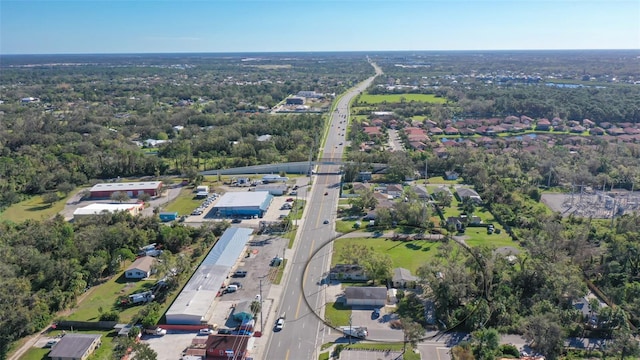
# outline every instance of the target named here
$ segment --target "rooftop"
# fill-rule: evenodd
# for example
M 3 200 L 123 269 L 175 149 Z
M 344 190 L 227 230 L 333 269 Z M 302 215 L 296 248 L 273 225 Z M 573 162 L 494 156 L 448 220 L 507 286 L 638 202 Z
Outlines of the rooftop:
M 137 208 L 143 207 L 143 204 L 136 203 L 114 204 L 110 204 L 94 203 L 84 207 L 76 209 L 73 214 L 76 215 L 98 215 L 105 211 L 111 213 L 122 211 L 129 211 L 134 208 L 139 207 Z
M 150 189 L 157 189 L 162 185 L 162 181 L 153 181 L 151 182 L 140 182 L 118 183 L 100 183 L 93 186 L 89 191 L 130 191 Z
M 270 195 L 268 191 L 253 191 L 251 192 L 227 192 L 220 198 L 214 208 L 231 207 L 260 207 Z

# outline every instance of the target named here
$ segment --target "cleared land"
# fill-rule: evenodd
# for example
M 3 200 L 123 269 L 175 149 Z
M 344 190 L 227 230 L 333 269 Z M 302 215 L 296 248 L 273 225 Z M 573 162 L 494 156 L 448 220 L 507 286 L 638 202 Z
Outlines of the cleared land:
M 358 98 L 358 103 L 374 104 L 387 103 L 394 103 L 409 102 L 418 102 L 438 104 L 444 104 L 447 102 L 447 98 L 438 97 L 432 94 L 391 94 L 379 95 L 363 94 Z
M 393 262 L 393 267 L 402 267 L 408 269 L 415 275 L 417 269 L 434 256 L 441 243 L 437 242 L 424 240 L 402 241 L 394 241 L 388 238 L 344 238 L 342 239 L 337 239 L 334 243 L 332 262 L 332 267 L 340 262 L 341 254 L 345 251 L 345 247 L 350 244 L 363 245 L 368 247 L 372 247 L 374 252 L 379 253 L 385 253 L 389 255 Z
M 0 215 L 0 220 L 6 220 L 19 223 L 29 219 L 38 220 L 51 218 L 52 217 L 59 212 L 63 210 L 68 197 L 57 201 L 50 205 L 44 202 L 41 196 L 34 196 L 34 197 L 13 205 L 3 211 Z

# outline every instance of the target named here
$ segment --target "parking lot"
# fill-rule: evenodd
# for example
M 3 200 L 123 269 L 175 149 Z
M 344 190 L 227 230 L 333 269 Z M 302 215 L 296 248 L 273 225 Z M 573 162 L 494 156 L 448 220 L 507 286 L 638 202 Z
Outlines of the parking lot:
M 290 188 L 289 192 L 295 191 L 296 195 L 287 194 L 279 196 L 274 196 L 273 200 L 263 218 L 241 219 L 233 226 L 240 226 L 245 227 L 258 228 L 260 221 L 278 221 L 288 215 L 293 210 L 287 209 L 283 209 L 283 205 L 288 203 L 293 205 L 293 200 L 300 199 L 305 199 L 306 195 L 306 186 L 309 180 L 305 177 L 296 178 L 289 184 Z M 201 223 L 206 221 L 227 220 L 232 220 L 225 218 L 221 218 L 213 214 L 213 209 L 220 197 L 219 196 L 210 202 L 207 206 L 203 206 L 201 215 L 189 215 L 185 221 L 195 223 Z M 221 186 L 217 188 L 223 192 L 246 192 L 254 187 L 243 187 Z M 292 190 L 296 185 L 299 189 Z
M 154 336 L 144 335 L 141 340 L 143 342 L 148 344 L 158 355 L 158 360 L 177 360 L 181 358 L 183 352 L 192 342 L 195 337 L 201 336 L 194 332 L 171 332 L 164 336 Z

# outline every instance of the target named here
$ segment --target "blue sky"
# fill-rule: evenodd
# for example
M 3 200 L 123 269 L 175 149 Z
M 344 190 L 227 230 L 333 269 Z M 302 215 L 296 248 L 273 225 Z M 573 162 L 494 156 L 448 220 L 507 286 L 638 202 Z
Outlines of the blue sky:
M 575 49 L 640 49 L 640 0 L 445 0 L 258 0 L 114 0 L 108 1 L 86 0 L 66 1 L 0 0 L 0 54 L 115 53 L 331 51 L 440 50 Z

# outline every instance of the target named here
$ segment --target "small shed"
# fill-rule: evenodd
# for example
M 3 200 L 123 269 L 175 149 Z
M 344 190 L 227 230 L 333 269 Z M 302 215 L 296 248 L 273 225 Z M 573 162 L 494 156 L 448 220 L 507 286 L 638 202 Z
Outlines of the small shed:
M 392 283 L 394 288 L 399 288 L 414 287 L 418 279 L 417 277 L 411 274 L 410 270 L 403 268 L 394 268 L 393 271 Z
M 387 291 L 386 287 L 348 287 L 345 289 L 346 305 L 351 306 L 382 306 L 386 305 L 387 299 Z
M 254 315 L 251 310 L 251 305 L 252 301 L 247 300 L 237 304 L 234 310 L 233 315 L 234 320 L 244 323 L 252 319 Z
M 159 212 L 159 217 L 162 222 L 167 222 L 176 220 L 178 216 L 178 212 L 161 212 L 160 214 Z
M 155 263 L 155 258 L 148 256 L 142 256 L 135 260 L 125 271 L 125 278 L 130 279 L 143 279 L 148 277 L 152 274 L 152 269 Z

